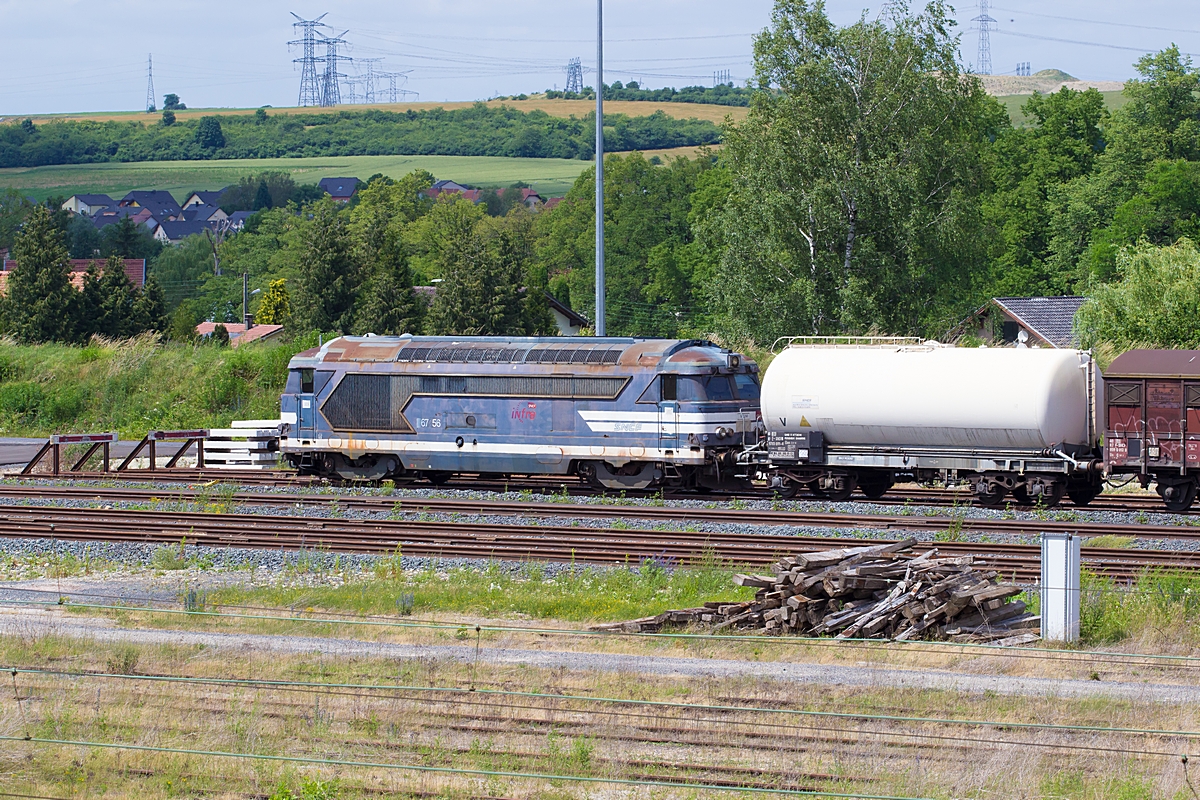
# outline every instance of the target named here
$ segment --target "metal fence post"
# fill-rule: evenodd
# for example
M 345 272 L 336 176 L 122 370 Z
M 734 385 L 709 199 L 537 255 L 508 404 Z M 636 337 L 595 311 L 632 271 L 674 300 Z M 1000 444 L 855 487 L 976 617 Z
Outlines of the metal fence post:
M 1080 634 L 1080 584 L 1081 566 L 1080 537 L 1069 533 L 1043 533 L 1041 556 L 1041 631 L 1043 639 L 1049 641 L 1076 642 Z

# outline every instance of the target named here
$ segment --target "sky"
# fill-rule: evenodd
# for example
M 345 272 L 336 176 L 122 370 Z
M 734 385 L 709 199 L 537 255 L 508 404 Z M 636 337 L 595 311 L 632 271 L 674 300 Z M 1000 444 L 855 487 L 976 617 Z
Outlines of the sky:
M 5 69 L 0 84 L 0 115 L 145 109 L 148 54 L 152 54 L 156 104 L 170 91 L 191 107 L 289 106 L 297 103 L 300 75 L 293 12 L 307 19 L 325 15 L 325 34 L 345 34 L 350 61 L 341 70 L 351 76 L 367 71 L 367 58 L 375 71 L 401 73 L 396 85 L 421 101 L 473 100 L 563 87 L 567 60 L 581 57 L 587 85 L 595 81 L 595 3 L 542 0 L 251 0 L 236 4 L 176 0 L 168 3 L 145 0 L 0 0 L 0 29 L 5 31 Z M 992 4 L 992 73 L 1015 74 L 1017 62 L 1030 62 L 1033 71 L 1053 67 L 1087 80 L 1122 80 L 1134 76 L 1133 62 L 1142 54 L 1176 43 L 1186 52 L 1200 54 L 1200 18 L 1190 0 L 1002 0 Z M 605 5 L 605 81 L 637 81 L 646 87 L 712 85 L 714 72 L 727 70 L 738 85 L 751 77 L 752 36 L 769 24 L 772 0 L 606 0 Z M 964 64 L 978 65 L 977 1 L 956 6 Z M 862 13 L 877 14 L 880 1 L 827 0 L 828 13 L 838 25 L 852 22 Z

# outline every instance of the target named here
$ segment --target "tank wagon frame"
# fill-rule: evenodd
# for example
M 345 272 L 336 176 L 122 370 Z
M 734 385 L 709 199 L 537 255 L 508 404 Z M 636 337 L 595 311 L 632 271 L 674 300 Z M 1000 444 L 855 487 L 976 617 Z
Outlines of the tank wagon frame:
M 1127 475 L 1139 481 L 1144 489 L 1153 484 L 1169 510 L 1180 513 L 1193 505 L 1200 485 L 1200 350 L 1131 350 L 1117 357 L 1106 371 L 1104 418 L 1105 441 L 1104 460 L 1108 473 L 1113 476 Z
M 576 337 L 367 337 L 341 337 L 293 357 L 281 406 L 284 430 L 279 451 L 301 472 L 353 479 L 428 479 L 438 484 L 456 473 L 499 475 L 575 475 L 601 487 L 639 489 L 663 486 L 719 488 L 737 485 L 736 455 L 754 432 L 758 416 L 757 364 L 707 341 Z
M 882 496 L 898 481 L 970 485 L 982 506 L 999 507 L 1010 493 L 1016 502 L 1055 505 L 1066 495 L 1080 505 L 1091 501 L 1103 488 L 1103 464 L 1099 457 L 1096 397 L 1103 383 L 1089 354 L 1033 354 L 1028 361 L 1056 359 L 1049 369 L 1030 376 L 1030 388 L 995 385 L 1020 373 L 1019 353 L 1010 348 L 1005 355 L 912 340 L 863 338 L 807 339 L 792 340 L 767 370 L 763 386 L 764 441 L 743 451 L 738 460 L 788 497 L 802 490 L 835 500 L 847 500 L 856 489 L 872 500 Z M 1001 374 L 955 374 L 955 362 L 970 358 L 1000 362 Z M 1071 430 L 1073 440 L 1046 441 L 1050 431 Z M 1065 410 L 1052 407 L 1064 397 L 1073 407 Z

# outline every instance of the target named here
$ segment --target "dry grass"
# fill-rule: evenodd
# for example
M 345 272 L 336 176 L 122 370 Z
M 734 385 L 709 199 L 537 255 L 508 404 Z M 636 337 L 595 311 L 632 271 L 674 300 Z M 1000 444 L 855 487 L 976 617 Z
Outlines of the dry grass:
M 3 734 L 83 741 L 130 742 L 157 747 L 637 780 L 745 782 L 765 787 L 937 797 L 1171 798 L 1185 788 L 1180 763 L 1171 754 L 1188 750 L 1190 742 L 1177 737 L 875 719 L 815 718 L 749 709 L 783 709 L 1103 727 L 1197 729 L 1199 709 L 1140 703 L 899 690 L 883 687 L 799 689 L 794 685 L 755 679 L 689 681 L 615 674 L 449 663 L 424 658 L 401 662 L 378 659 L 337 660 L 316 654 L 299 656 L 175 647 L 140 647 L 19 634 L 0 639 L 0 662 L 97 676 L 17 675 L 16 692 L 0 699 Z M 427 793 L 559 798 L 592 796 L 695 797 L 694 790 L 608 787 L 548 780 L 405 773 L 400 771 L 93 749 L 30 743 L 8 743 L 0 749 L 0 773 L 7 791 L 50 796 L 125 797 L 270 795 L 282 785 L 297 793 L 320 780 L 340 798 Z M 313 682 L 322 686 L 209 685 L 101 677 L 130 667 L 140 674 Z M 562 698 L 561 694 L 687 704 L 691 706 L 633 705 Z M 477 690 L 454 694 L 387 688 L 403 685 Z M 561 697 L 517 697 L 482 690 L 536 692 Z M 695 705 L 740 706 L 720 711 Z
M 636 101 L 606 101 L 605 114 L 625 114 L 631 116 L 649 116 L 660 110 L 668 116 L 684 119 L 694 118 L 721 124 L 728 114 L 737 122 L 748 116 L 748 108 L 744 107 L 689 103 Z M 595 110 L 594 101 L 582 100 L 548 99 L 536 95 L 526 100 L 493 100 L 486 103 L 490 107 L 506 106 L 526 112 L 538 110 L 557 117 L 583 117 Z M 275 115 L 329 113 L 375 109 L 399 112 L 411 110 L 418 111 L 443 108 L 448 110 L 471 107 L 474 102 L 412 102 L 407 103 L 364 105 L 343 105 L 331 109 L 290 107 L 269 109 L 268 114 Z M 37 123 L 69 120 L 158 122 L 158 115 L 141 112 L 96 112 L 71 114 L 35 115 L 31 117 Z M 253 109 L 192 109 L 174 112 L 178 120 L 192 119 L 212 115 L 244 115 L 253 113 Z

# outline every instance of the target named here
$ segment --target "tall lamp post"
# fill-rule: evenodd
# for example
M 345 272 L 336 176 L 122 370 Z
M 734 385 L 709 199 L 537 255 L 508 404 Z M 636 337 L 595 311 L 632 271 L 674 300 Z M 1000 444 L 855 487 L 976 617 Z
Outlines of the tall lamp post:
M 605 313 L 604 213 L 603 162 L 603 102 L 602 93 L 604 85 L 603 72 L 603 27 L 602 0 L 597 0 L 597 76 L 596 99 L 596 154 L 595 241 L 595 332 L 596 336 L 606 336 Z

